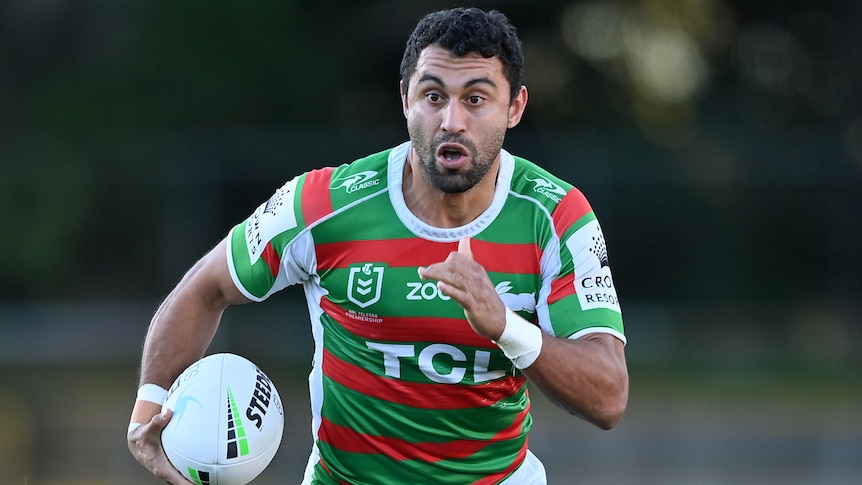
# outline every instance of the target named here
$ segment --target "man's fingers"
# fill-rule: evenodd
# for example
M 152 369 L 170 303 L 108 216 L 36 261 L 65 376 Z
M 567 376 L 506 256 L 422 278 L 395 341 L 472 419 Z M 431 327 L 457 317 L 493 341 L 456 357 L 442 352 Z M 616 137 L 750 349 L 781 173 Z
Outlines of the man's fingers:
M 159 432 L 167 426 L 171 419 L 172 415 L 172 409 L 166 409 L 153 417 L 152 422 L 159 430 Z
M 444 280 L 446 274 L 453 274 L 453 256 L 457 252 L 452 252 L 445 261 L 418 268 L 418 274 L 420 278 L 424 280 L 429 278 L 433 279 Z M 459 240 L 458 244 L 457 253 L 474 261 L 471 245 L 470 238 L 466 236 Z
M 163 430 L 171 420 L 173 412 L 169 408 L 164 411 L 154 415 L 148 424 L 140 426 L 138 430 L 133 431 L 130 445 L 137 460 L 150 470 L 153 474 L 170 484 L 183 485 L 193 485 L 170 462 L 162 449 L 161 440 L 161 434 Z
M 467 235 L 466 237 L 461 238 L 458 245 L 458 253 L 466 256 L 471 259 L 474 259 L 471 246 L 470 239 Z

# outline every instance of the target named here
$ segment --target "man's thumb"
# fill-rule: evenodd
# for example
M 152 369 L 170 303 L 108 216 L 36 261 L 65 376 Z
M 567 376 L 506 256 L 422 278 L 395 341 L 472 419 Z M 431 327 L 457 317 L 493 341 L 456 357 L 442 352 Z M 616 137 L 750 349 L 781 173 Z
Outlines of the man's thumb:
M 458 251 L 459 253 L 468 257 L 474 260 L 469 236 L 465 236 L 460 239 L 458 246 Z

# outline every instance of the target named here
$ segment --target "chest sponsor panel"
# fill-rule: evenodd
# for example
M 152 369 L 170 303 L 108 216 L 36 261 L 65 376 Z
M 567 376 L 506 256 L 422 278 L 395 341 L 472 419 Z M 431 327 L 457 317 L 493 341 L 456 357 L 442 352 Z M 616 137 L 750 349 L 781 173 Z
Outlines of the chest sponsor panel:
M 477 335 L 463 319 L 435 319 L 409 318 L 383 319 L 379 322 L 375 321 L 355 320 L 343 314 L 337 319 L 326 314 L 323 318 L 325 347 L 337 358 L 386 378 L 428 383 L 449 384 L 474 384 L 494 380 L 511 374 L 512 366 L 499 349 L 488 340 Z
M 417 267 L 392 267 L 383 262 L 355 263 L 345 268 L 337 268 L 321 273 L 321 285 L 328 290 L 327 299 L 338 306 L 359 315 L 374 316 L 376 320 L 388 317 L 417 317 L 434 316 L 444 318 L 463 318 L 463 311 L 460 306 L 444 293 L 438 290 L 434 282 L 420 280 L 417 273 Z
M 459 304 L 437 287 L 436 281 L 419 279 L 416 267 L 391 267 L 386 262 L 355 263 L 345 268 L 337 268 L 321 273 L 321 285 L 328 290 L 327 300 L 356 318 L 380 323 L 384 318 L 426 317 L 464 319 L 463 310 Z M 534 313 L 541 283 L 538 274 L 513 274 L 489 272 L 496 291 L 507 307 L 515 311 Z

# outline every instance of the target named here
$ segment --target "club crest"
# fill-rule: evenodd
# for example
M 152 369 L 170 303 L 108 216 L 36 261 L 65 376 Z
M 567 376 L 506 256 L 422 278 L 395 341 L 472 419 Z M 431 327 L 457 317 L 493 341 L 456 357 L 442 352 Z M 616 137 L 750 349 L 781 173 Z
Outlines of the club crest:
M 349 267 L 349 276 L 347 292 L 347 298 L 361 308 L 365 308 L 379 301 L 381 295 L 383 278 L 385 265 L 378 263 L 361 263 Z

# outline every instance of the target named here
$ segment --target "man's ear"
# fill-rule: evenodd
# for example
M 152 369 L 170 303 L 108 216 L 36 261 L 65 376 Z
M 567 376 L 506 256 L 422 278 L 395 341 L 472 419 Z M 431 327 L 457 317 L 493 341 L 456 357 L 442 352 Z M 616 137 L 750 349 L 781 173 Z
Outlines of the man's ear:
M 513 128 L 519 123 L 524 112 L 528 98 L 528 93 L 526 87 L 522 84 L 516 96 L 510 105 L 508 113 L 508 128 Z
M 401 101 L 402 99 L 402 111 L 406 119 L 409 108 L 407 96 L 407 89 L 403 80 L 399 82 Z

